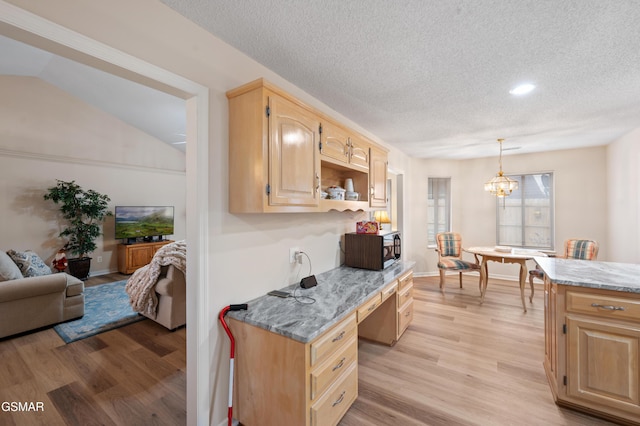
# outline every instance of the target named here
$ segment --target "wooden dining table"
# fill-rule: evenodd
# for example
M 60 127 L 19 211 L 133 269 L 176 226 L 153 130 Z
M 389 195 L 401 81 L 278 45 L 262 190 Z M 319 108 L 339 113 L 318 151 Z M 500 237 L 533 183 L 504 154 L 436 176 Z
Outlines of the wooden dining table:
M 519 280 L 522 304 L 525 313 L 527 310 L 524 292 L 528 270 L 527 268 L 526 261 L 538 257 L 547 257 L 545 253 L 536 250 L 509 248 L 482 247 L 470 247 L 462 250 L 482 257 L 480 268 L 481 305 L 484 301 L 488 280 L 488 271 L 487 262 L 490 261 L 505 263 L 520 264 Z M 532 302 L 534 291 L 532 283 L 531 288 L 530 302 Z

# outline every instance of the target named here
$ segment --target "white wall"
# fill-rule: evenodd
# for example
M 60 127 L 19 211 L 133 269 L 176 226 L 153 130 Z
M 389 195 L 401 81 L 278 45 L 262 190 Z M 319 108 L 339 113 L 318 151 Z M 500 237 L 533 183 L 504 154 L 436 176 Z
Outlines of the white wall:
M 564 241 L 569 238 L 591 238 L 600 242 L 599 260 L 609 260 L 608 234 L 607 183 L 606 147 L 554 151 L 543 153 L 503 156 L 504 173 L 521 173 L 554 172 L 555 206 L 555 251 L 562 255 Z M 417 262 L 416 271 L 427 274 L 437 274 L 437 255 L 433 249 L 426 249 L 426 202 L 428 177 L 451 177 L 453 219 L 452 228 L 463 235 L 463 246 L 496 246 L 496 199 L 484 191 L 483 184 L 498 172 L 497 157 L 458 161 L 425 160 L 413 159 L 413 171 L 414 190 L 411 194 L 415 213 L 413 235 L 419 239 L 413 247 L 414 258 Z M 490 276 L 517 279 L 518 265 L 504 265 L 491 263 L 489 269 Z M 471 261 L 474 256 L 468 255 Z
M 640 129 L 636 129 L 608 146 L 607 155 L 609 192 L 608 205 L 609 218 L 608 235 L 609 258 L 613 261 L 619 262 L 640 263 Z
M 43 199 L 46 189 L 56 185 L 56 179 L 74 181 L 85 189 L 93 189 L 110 197 L 109 207 L 112 212 L 115 205 L 174 205 L 176 218 L 174 238 L 183 239 L 186 231 L 185 184 L 185 155 L 181 152 L 35 77 L 0 76 L 0 188 L 0 223 L 1 249 L 34 250 L 49 264 L 58 249 L 64 245 L 64 241 L 58 238 L 61 223 L 56 204 Z M 91 275 L 117 271 L 117 242 L 114 238 L 114 218 L 108 216 L 103 227 L 103 235 L 96 241 L 98 248 L 92 254 Z M 96 262 L 99 256 L 103 262 Z

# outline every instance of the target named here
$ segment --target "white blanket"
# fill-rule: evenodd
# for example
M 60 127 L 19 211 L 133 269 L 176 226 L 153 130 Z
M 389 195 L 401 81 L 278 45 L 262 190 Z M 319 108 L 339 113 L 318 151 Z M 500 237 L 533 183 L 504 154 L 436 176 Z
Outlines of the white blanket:
M 149 264 L 135 271 L 132 276 L 128 279 L 125 289 L 129 296 L 130 302 L 133 310 L 155 318 L 158 301 L 155 291 L 155 286 L 162 266 L 173 265 L 186 275 L 186 240 L 180 240 L 162 246 L 155 254 Z

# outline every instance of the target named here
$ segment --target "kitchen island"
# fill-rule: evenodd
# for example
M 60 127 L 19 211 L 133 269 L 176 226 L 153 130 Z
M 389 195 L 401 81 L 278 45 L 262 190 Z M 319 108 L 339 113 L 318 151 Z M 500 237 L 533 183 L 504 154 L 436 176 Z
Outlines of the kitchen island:
M 234 410 L 237 419 L 245 426 L 269 424 L 322 425 L 336 424 L 356 398 L 358 393 L 357 358 L 358 336 L 392 346 L 398 340 L 413 318 L 413 262 L 400 261 L 385 270 L 375 271 L 346 267 L 340 267 L 317 275 L 317 286 L 303 290 L 297 283 L 281 290 L 296 296 L 286 298 L 264 295 L 248 302 L 248 310 L 229 312 L 229 324 L 237 344 Z
M 556 403 L 626 424 L 640 424 L 640 265 L 633 264 L 536 257 L 535 261 L 544 272 L 545 320 L 545 357 L 544 368 Z

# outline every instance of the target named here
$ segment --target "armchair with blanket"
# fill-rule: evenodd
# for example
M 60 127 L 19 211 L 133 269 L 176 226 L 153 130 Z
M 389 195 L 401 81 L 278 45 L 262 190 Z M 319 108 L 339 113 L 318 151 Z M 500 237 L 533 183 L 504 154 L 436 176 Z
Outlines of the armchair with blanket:
M 182 240 L 167 244 L 157 251 L 149 264 L 135 271 L 129 279 L 125 288 L 129 296 L 131 305 L 134 310 L 166 327 L 171 330 L 186 324 L 186 242 Z

